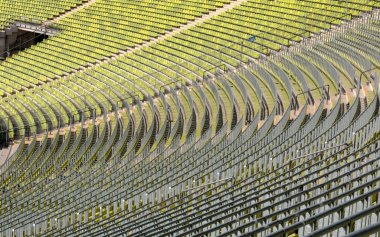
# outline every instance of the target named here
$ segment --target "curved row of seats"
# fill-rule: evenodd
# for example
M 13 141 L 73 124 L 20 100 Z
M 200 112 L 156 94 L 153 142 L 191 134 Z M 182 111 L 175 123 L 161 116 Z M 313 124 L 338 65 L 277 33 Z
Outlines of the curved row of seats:
M 11 3 L 4 1 L 0 3 L 0 10 L 2 13 L 0 19 L 0 29 L 4 29 L 15 20 L 34 21 L 42 21 L 54 18 L 65 12 L 70 10 L 78 5 L 82 4 L 89 0 L 76 0 L 54 1 L 54 2 L 47 0 L 39 1 L 35 0 L 27 1 L 16 0 Z

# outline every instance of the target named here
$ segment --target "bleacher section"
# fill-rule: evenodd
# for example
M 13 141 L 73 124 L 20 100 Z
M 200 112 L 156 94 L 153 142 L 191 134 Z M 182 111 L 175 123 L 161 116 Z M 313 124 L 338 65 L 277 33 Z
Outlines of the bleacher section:
M 25 20 L 29 21 L 36 20 L 42 21 L 54 18 L 65 12 L 89 0 L 69 0 L 61 1 L 37 0 L 25 1 L 19 0 L 15 0 L 11 2 L 7 1 L 2 1 L 0 4 L 1 13 L 0 22 L 0 29 L 3 29 L 7 27 L 15 20 Z
M 378 179 L 380 119 L 379 115 L 380 31 L 379 2 L 354 0 L 341 1 L 287 0 L 200 0 L 130 1 L 114 0 L 64 1 L 26 1 L 17 1 L 13 4 L 0 3 L 0 28 L 5 30 L 16 20 L 27 22 L 32 19 L 60 29 L 60 33 L 0 62 L 0 136 L 9 147 L 0 151 L 0 160 L 6 160 L 0 168 L 0 236 L 307 236 L 341 236 L 357 233 L 370 226 L 378 230 L 379 209 L 378 198 L 380 190 Z

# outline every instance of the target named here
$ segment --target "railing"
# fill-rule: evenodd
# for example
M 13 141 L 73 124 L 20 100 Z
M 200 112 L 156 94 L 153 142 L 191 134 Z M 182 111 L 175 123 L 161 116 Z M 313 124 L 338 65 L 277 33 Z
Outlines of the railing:
M 189 91 L 187 87 L 184 87 L 183 92 L 184 92 L 184 96 L 190 105 L 189 106 L 190 110 L 190 115 L 187 115 L 188 119 L 188 123 L 186 124 L 184 124 L 184 129 L 183 133 L 187 136 L 191 128 L 192 122 L 193 124 L 193 119 L 196 119 L 198 113 L 196 111 L 197 108 L 193 105 L 195 105 L 193 99 L 192 99 Z M 194 130 L 193 132 L 195 132 Z
M 139 137 L 141 130 L 143 127 L 144 120 L 143 119 L 143 112 L 141 102 L 138 100 L 136 104 L 138 111 L 139 114 L 141 115 L 139 124 L 136 129 L 135 132 L 134 136 L 133 136 L 131 141 L 127 144 L 126 154 L 130 154 L 131 156 L 129 160 L 130 161 L 135 155 L 135 151 L 134 151 L 136 144 L 137 140 Z
M 8 171 L 9 166 L 13 164 L 17 158 L 21 155 L 21 153 L 26 145 L 25 143 L 26 137 L 24 137 L 20 140 L 20 144 L 18 148 L 15 153 L 11 156 L 1 165 L 0 170 L 0 175 L 4 174 L 7 169 Z
M 372 118 L 376 113 L 377 112 L 376 109 L 378 108 L 379 104 L 379 77 L 377 76 L 376 75 L 373 81 L 374 85 L 374 92 L 375 96 L 371 103 L 363 113 L 361 113 L 360 117 L 354 122 L 353 133 L 355 133 L 360 130 L 365 126 L 368 119 L 368 118 Z M 377 69 L 379 68 L 375 68 L 362 73 L 361 75 L 362 75 L 373 70 Z M 359 79 L 359 83 L 361 80 L 362 79 Z
M 217 79 L 220 84 L 222 84 L 222 86 L 221 87 L 220 85 L 215 83 L 218 87 L 219 85 L 222 90 L 224 90 L 227 96 L 230 106 L 230 108 L 227 108 L 226 103 L 224 103 L 222 102 L 226 100 L 221 101 L 224 108 L 225 114 L 227 117 L 228 113 L 232 115 L 234 106 L 235 106 L 233 95 L 233 93 L 231 87 L 223 77 L 216 77 L 219 79 Z M 229 127 L 228 130 L 229 131 L 233 128 Z M 228 116 L 227 118 L 226 116 L 226 121 L 228 121 Z M 232 125 L 232 121 L 229 121 L 231 124 Z M 227 111 L 227 109 L 230 109 L 230 111 Z
M 34 22 L 22 21 L 15 21 L 14 24 L 16 27 L 27 29 L 36 32 L 40 32 L 47 35 L 49 34 L 51 35 L 55 35 L 61 32 L 61 29 L 59 28 L 49 26 L 45 25 L 45 22 L 41 21 Z
M 155 105 L 154 107 L 154 101 L 153 103 L 152 97 L 149 96 L 147 99 L 148 99 L 148 103 L 150 108 L 152 109 L 152 113 L 150 116 L 152 116 L 152 122 L 150 126 L 147 124 L 145 125 L 150 127 L 149 128 L 141 139 L 141 145 L 140 150 L 143 150 L 148 144 L 148 148 L 146 149 L 150 150 L 149 144 L 150 139 L 152 139 L 152 136 L 155 136 L 155 134 L 153 134 L 153 130 L 155 125 L 155 115 L 157 114 L 156 107 Z M 150 115 L 146 115 L 148 116 Z
M 161 128 L 155 136 L 155 141 L 152 148 L 156 148 L 160 146 L 158 144 L 162 143 L 165 139 L 164 138 L 165 133 L 167 129 L 168 121 L 168 104 L 164 95 L 162 92 L 160 92 L 159 97 L 163 105 L 162 111 L 163 113 L 164 121 L 161 121 L 162 125 L 160 126 Z M 159 127 L 157 124 L 157 129 L 158 131 Z M 157 145 L 157 147 L 154 146 Z M 154 153 L 154 150 L 153 151 Z
M 124 133 L 123 133 L 121 138 L 113 147 L 113 152 L 118 151 L 120 151 L 123 146 L 128 142 L 127 139 L 128 135 L 133 132 L 131 131 L 130 130 L 130 125 L 133 124 L 133 123 L 129 107 L 128 103 L 124 100 L 123 101 L 123 105 L 126 111 L 126 114 L 128 123 L 126 124 L 124 124 Z
M 204 107 L 204 112 L 202 116 L 201 115 L 201 120 L 199 124 L 200 124 L 201 128 L 201 133 L 204 127 L 205 126 L 207 113 L 210 113 L 207 111 L 211 111 L 211 106 L 209 101 L 206 97 L 203 91 L 199 85 L 200 84 L 194 84 L 194 88 L 196 89 L 198 94 L 199 94 L 201 98 L 201 102 L 203 103 Z M 211 122 L 211 116 L 209 116 L 209 122 Z
M 330 75 L 330 77 L 333 81 L 336 87 L 338 87 L 339 83 L 339 75 L 337 71 L 329 62 L 325 60 L 317 53 L 311 50 L 307 50 L 309 49 L 303 51 L 303 53 L 307 55 L 313 59 L 314 61 L 323 66 L 323 70 L 327 73 L 326 74 Z
M 115 128 L 112 132 L 111 136 L 108 139 L 113 142 L 106 143 L 104 147 L 100 148 L 100 149 L 97 155 L 99 159 L 104 159 L 106 155 L 110 152 L 116 141 L 116 135 L 118 134 L 118 130 L 121 134 L 120 127 L 120 122 L 118 116 L 118 109 L 114 103 L 113 105 L 113 109 L 115 116 Z M 107 119 L 105 121 L 107 124 Z M 111 128 L 112 127 L 108 128 L 111 129 Z
M 177 93 L 173 92 L 175 91 L 173 89 L 171 94 L 173 95 L 174 101 L 176 105 L 176 108 L 178 108 L 177 120 L 175 121 L 173 126 L 171 126 L 171 131 L 170 135 L 168 139 L 169 142 L 173 140 L 176 136 L 179 128 L 179 126 L 182 121 L 183 124 L 183 113 L 184 113 L 179 101 L 177 94 Z M 170 125 L 172 125 L 172 121 L 170 121 Z

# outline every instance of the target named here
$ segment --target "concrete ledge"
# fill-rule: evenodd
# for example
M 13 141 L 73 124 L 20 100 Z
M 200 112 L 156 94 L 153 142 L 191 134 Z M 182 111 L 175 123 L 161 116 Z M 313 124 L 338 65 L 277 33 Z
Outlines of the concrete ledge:
M 15 27 L 21 30 L 38 33 L 47 35 L 52 36 L 57 34 L 61 32 L 61 29 L 59 29 L 51 27 L 47 27 L 47 26 L 43 24 L 39 24 L 28 22 L 17 21 L 15 22 L 14 23 Z

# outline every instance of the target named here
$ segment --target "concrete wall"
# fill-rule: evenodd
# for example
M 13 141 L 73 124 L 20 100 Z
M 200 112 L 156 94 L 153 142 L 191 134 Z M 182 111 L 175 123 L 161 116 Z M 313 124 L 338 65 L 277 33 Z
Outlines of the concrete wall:
M 15 26 L 11 26 L 11 28 L 6 30 L 8 44 L 9 46 L 15 43 L 17 39 L 18 33 L 18 28 Z
M 5 55 L 4 54 L 5 50 L 6 52 L 7 46 L 7 42 L 6 38 L 7 40 L 6 34 L 3 30 L 1 33 L 0 31 L 0 56 L 1 58 L 5 58 L 7 56 Z
M 6 52 L 9 48 L 9 46 L 15 43 L 17 39 L 18 32 L 18 28 L 16 26 L 12 26 L 4 31 L 1 31 L 0 34 L 0 57 L 4 58 L 7 57 L 7 53 Z
M 20 48 L 22 50 L 29 47 L 34 44 L 33 38 L 35 37 L 34 33 L 28 31 L 20 30 L 15 26 L 11 26 L 13 27 L 9 28 L 4 31 L 0 31 L 0 56 L 1 58 L 5 58 L 13 53 L 18 52 Z M 10 50 L 9 54 L 6 52 Z M 13 51 L 12 48 L 16 48 Z M 20 43 L 23 42 L 23 44 Z

